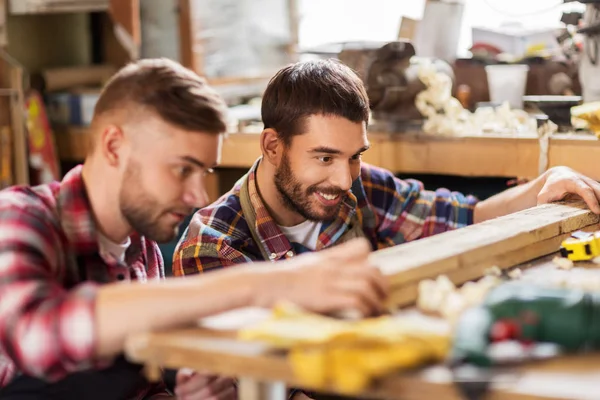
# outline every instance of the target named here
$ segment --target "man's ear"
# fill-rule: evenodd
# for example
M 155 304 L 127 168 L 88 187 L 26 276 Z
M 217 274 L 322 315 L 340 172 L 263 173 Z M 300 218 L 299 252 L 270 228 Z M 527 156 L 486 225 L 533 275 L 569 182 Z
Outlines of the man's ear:
M 125 142 L 125 136 L 121 128 L 115 125 L 108 125 L 100 132 L 100 139 L 98 144 L 100 148 L 100 151 L 104 158 L 108 161 L 109 165 L 117 167 L 119 166 L 122 156 L 122 152 Z
M 262 131 L 260 140 L 261 150 L 263 155 L 263 159 L 272 164 L 276 166 L 280 164 L 279 163 L 283 154 L 284 144 L 276 131 L 270 128 L 269 128 Z

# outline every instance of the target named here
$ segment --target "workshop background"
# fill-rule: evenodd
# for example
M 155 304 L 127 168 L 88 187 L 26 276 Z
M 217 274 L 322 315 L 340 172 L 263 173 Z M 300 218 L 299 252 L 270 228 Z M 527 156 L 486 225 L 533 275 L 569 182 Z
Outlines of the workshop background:
M 399 176 L 421 179 L 427 188 L 448 187 L 484 198 L 556 165 L 568 165 L 598 180 L 600 171 L 593 165 L 600 155 L 599 125 L 600 70 L 598 66 L 598 38 L 600 34 L 600 15 L 595 1 L 543 0 L 465 0 L 461 1 L 407 0 L 0 0 L 0 188 L 15 184 L 35 184 L 61 178 L 64 172 L 83 160 L 89 147 L 87 130 L 102 84 L 121 66 L 136 58 L 169 57 L 205 76 L 231 104 L 230 133 L 224 145 L 221 168 L 207 181 L 210 198 L 215 201 L 247 170 L 259 155 L 258 138 L 260 131 L 260 97 L 270 77 L 283 66 L 300 59 L 336 57 L 354 68 L 365 82 L 372 105 L 372 119 L 369 129 L 372 148 L 365 156 L 365 161 L 391 170 Z M 168 272 L 175 242 L 161 246 Z

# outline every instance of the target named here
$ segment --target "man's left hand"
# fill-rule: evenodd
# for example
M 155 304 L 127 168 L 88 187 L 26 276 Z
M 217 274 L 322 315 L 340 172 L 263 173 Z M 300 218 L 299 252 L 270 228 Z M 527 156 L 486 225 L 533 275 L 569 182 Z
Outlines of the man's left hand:
M 596 214 L 600 214 L 600 184 L 592 179 L 581 174 L 567 167 L 556 167 L 549 169 L 546 173 L 546 178 L 542 187 L 537 196 L 537 204 L 544 204 L 565 199 L 569 195 L 576 195 L 582 198 L 590 209 Z
M 235 381 L 231 378 L 198 373 L 188 369 L 182 369 L 177 372 L 176 379 L 175 393 L 178 400 L 237 400 L 237 389 L 235 385 Z

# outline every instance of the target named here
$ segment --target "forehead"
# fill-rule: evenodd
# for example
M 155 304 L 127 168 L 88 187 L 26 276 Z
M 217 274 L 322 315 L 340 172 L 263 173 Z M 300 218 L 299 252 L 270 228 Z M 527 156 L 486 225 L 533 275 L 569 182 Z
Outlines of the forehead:
M 179 157 L 188 156 L 198 159 L 207 165 L 212 165 L 216 163 L 220 157 L 220 151 L 223 135 L 216 134 L 199 131 L 189 131 L 169 123 L 154 115 L 152 115 L 142 121 L 135 127 L 135 140 L 141 145 L 135 146 L 155 156 L 170 157 Z
M 303 128 L 303 133 L 292 138 L 292 144 L 304 150 L 309 150 L 314 147 L 326 147 L 339 150 L 344 153 L 347 152 L 353 154 L 368 144 L 366 128 L 364 122 L 354 122 L 342 117 L 337 116 L 317 115 L 310 115 L 306 120 Z

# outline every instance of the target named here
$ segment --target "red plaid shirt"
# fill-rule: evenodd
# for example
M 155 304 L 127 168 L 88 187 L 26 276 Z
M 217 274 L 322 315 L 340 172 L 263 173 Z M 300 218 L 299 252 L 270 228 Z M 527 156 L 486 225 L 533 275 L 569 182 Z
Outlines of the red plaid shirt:
M 148 241 L 136 234 L 131 236 L 131 244 L 125 255 L 125 263 L 103 259 L 99 254 L 96 228 L 81 175 L 81 165 L 68 172 L 63 181 L 34 187 L 15 187 L 0 191 L 0 386 L 5 386 L 16 374 L 23 373 L 50 381 L 58 380 L 73 372 L 99 367 L 108 364 L 94 358 L 96 333 L 94 310 L 96 294 L 99 286 L 108 282 L 160 280 L 164 278 L 164 268 L 161 254 L 155 242 Z M 139 398 L 164 391 L 163 384 L 140 388 Z

